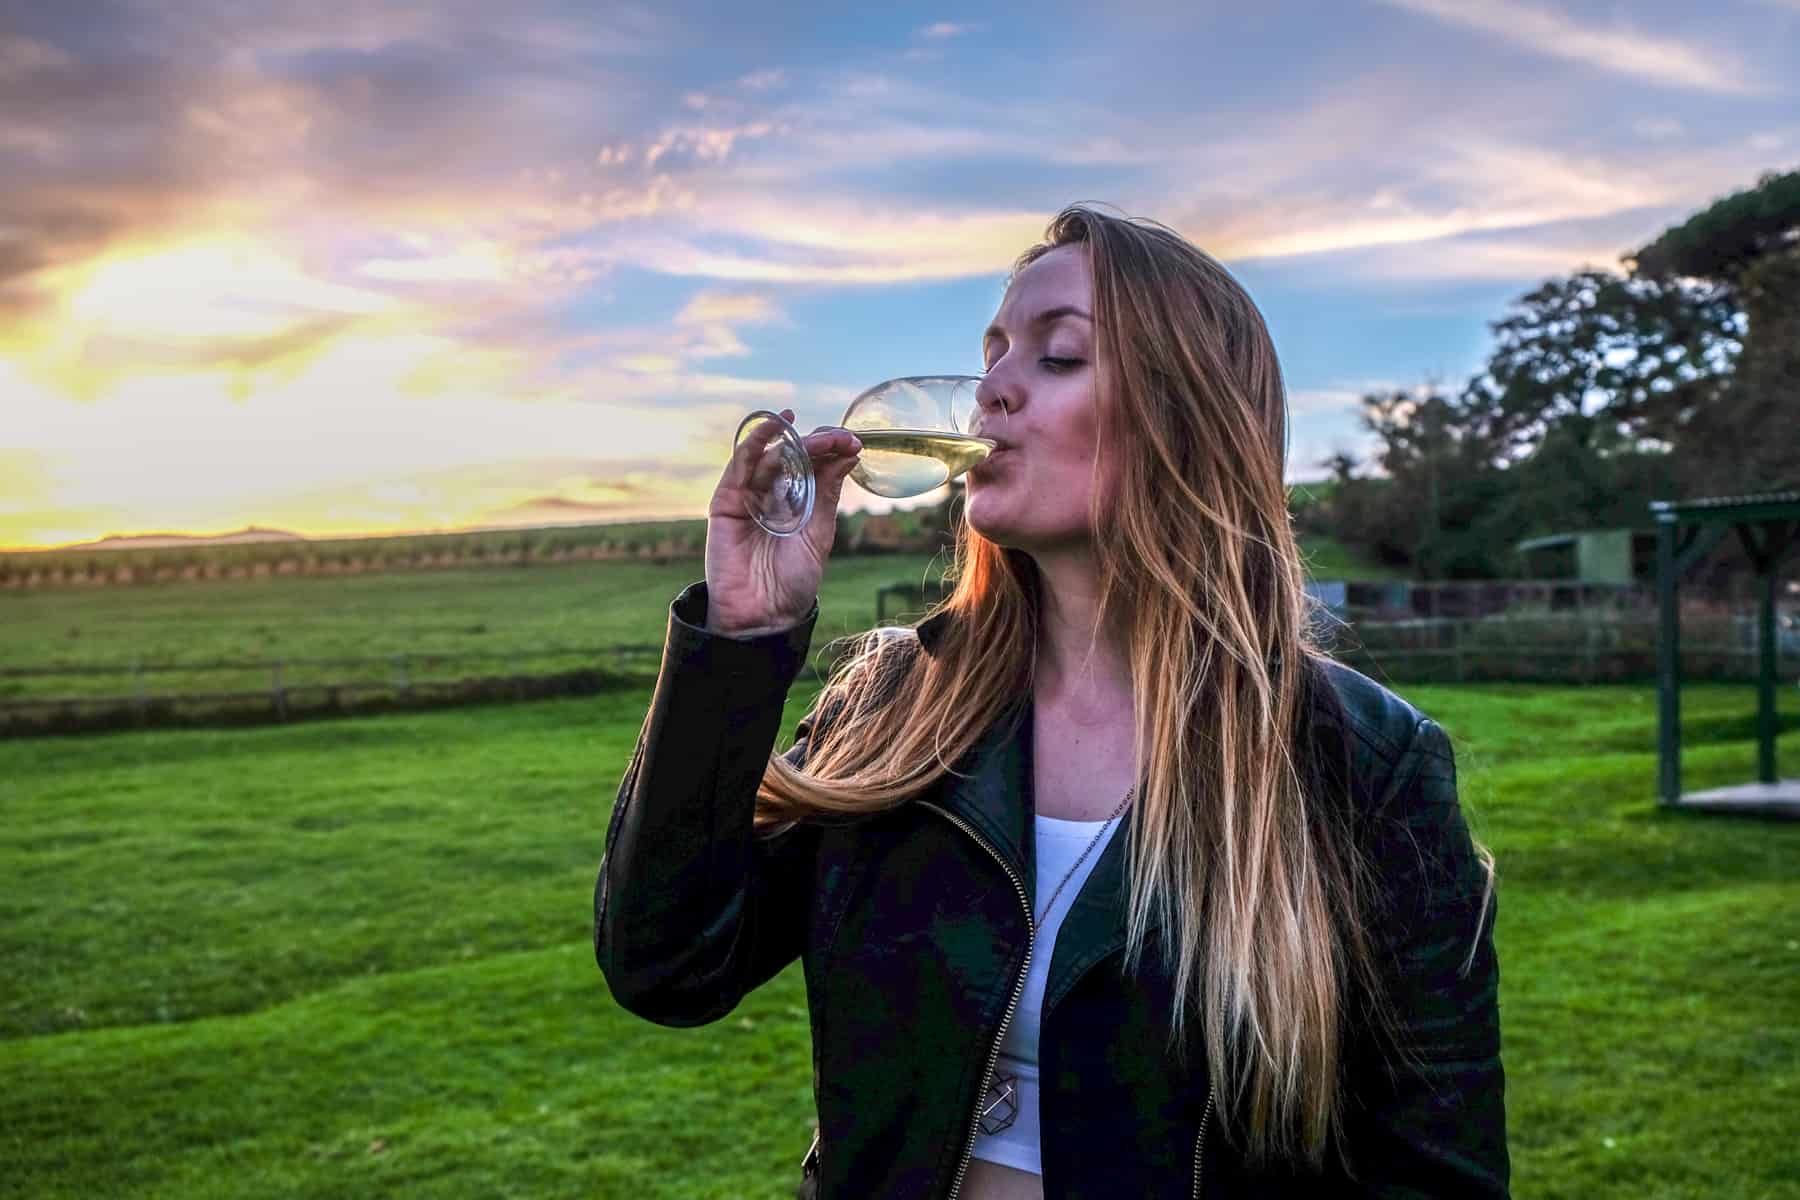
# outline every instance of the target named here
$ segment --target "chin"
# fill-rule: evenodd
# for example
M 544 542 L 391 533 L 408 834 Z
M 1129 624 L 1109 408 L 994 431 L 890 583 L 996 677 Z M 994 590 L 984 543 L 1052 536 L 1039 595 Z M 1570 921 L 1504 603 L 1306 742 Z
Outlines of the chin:
M 999 502 L 999 497 L 972 490 L 965 500 L 965 518 L 972 529 L 986 539 L 1000 545 L 1009 547 L 1013 544 L 1012 535 L 1016 532 Z
M 1043 553 L 1065 548 L 1068 544 L 1086 540 L 1083 530 L 1047 530 L 1032 522 L 1013 519 L 1015 515 L 1001 511 L 995 506 L 986 511 L 979 511 L 979 505 L 970 504 L 966 518 L 971 529 L 985 539 L 1007 550 L 1016 550 L 1031 554 Z

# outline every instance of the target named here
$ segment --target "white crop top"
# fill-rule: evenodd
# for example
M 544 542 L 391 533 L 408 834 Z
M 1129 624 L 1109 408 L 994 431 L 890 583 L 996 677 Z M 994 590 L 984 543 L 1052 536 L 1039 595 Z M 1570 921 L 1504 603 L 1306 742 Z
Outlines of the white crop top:
M 1042 913 L 1020 1002 L 1003 1040 L 995 1075 L 1010 1074 L 1018 1079 L 1018 1112 L 1011 1126 L 992 1136 L 978 1131 L 972 1153 L 974 1157 L 1041 1176 L 1038 1049 L 1042 1003 L 1057 934 L 1079 891 L 1123 820 L 1116 820 L 1057 895 L 1054 910 Z M 1041 816 L 1035 816 L 1035 909 L 1044 904 L 1098 831 L 1102 822 L 1069 821 Z

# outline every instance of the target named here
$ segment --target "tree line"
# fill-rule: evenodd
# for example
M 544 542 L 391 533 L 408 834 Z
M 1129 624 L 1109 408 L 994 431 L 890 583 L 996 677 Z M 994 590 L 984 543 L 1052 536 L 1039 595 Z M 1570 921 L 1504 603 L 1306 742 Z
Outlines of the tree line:
M 1330 479 L 1297 499 L 1296 518 L 1303 531 L 1329 535 L 1427 579 L 1499 577 L 1516 572 L 1513 546 L 1531 536 L 1586 529 L 1645 526 L 1649 501 L 1800 488 L 1800 171 L 1765 175 L 1756 186 L 1721 199 L 1622 259 L 1620 271 L 1588 269 L 1542 282 L 1491 325 L 1495 344 L 1485 367 L 1457 390 L 1434 386 L 1363 397 L 1361 419 L 1376 448 L 1363 459 L 1341 453 L 1322 463 Z

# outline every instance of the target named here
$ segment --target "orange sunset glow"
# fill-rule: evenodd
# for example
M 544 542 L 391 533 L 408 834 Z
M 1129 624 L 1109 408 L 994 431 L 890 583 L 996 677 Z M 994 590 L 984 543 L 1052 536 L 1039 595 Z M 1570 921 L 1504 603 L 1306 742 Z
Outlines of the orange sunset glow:
M 997 19 L 758 22 L 751 17 L 545 2 L 499 18 L 469 7 L 128 6 L 106 21 L 45 5 L 0 27 L 0 548 L 34 548 L 146 532 L 216 533 L 256 525 L 316 536 L 700 514 L 739 416 L 751 408 L 793 406 L 804 426 L 831 422 L 859 389 L 891 374 L 979 370 L 978 342 L 1012 259 L 1064 202 L 1095 199 L 1167 221 L 1227 259 L 1266 307 L 1294 396 L 1296 478 L 1360 439 L 1358 392 L 1471 370 L 1498 305 L 1546 275 L 1614 260 L 1679 214 L 1797 152 L 1800 128 L 1779 46 L 1800 13 L 1760 4 L 1713 23 L 1666 14 L 1655 26 L 1530 3 L 1390 0 L 1333 10 L 1326 39 L 1270 44 L 1254 20 L 1203 11 L 1094 28 Z

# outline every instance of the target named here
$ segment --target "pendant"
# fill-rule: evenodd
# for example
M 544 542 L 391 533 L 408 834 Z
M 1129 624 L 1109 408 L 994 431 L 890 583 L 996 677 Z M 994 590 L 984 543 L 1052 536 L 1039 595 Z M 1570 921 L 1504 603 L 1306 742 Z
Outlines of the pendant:
M 997 1135 L 1013 1125 L 1018 1113 L 1018 1081 L 1016 1076 L 1009 1074 L 996 1074 L 989 1086 L 980 1115 L 980 1127 L 983 1133 L 989 1136 Z

